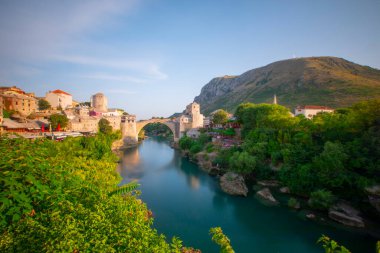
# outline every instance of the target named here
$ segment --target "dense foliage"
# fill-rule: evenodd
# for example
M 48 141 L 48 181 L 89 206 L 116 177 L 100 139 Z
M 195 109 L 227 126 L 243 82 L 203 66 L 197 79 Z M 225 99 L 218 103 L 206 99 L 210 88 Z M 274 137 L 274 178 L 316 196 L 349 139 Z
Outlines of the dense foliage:
M 205 144 L 207 144 L 211 141 L 211 137 L 205 133 L 201 133 L 198 138 L 194 139 L 190 137 L 186 136 L 183 136 L 179 141 L 179 147 L 183 150 L 188 150 L 190 153 L 190 155 L 193 155 L 197 153 L 203 151 L 201 150 L 206 149 L 206 151 L 211 151 L 212 147 Z
M 10 118 L 13 113 L 15 113 L 15 111 L 11 110 L 7 110 L 3 109 L 3 118 Z
M 110 146 L 115 137 L 101 134 L 95 137 L 68 138 L 61 142 L 55 142 L 43 139 L 31 141 L 24 139 L 0 139 L 0 148 L 1 152 L 0 163 L 0 252 L 180 252 L 182 247 L 181 241 L 173 237 L 172 244 L 167 243 L 164 236 L 159 234 L 152 227 L 152 220 L 151 215 L 146 206 L 141 200 L 130 194 L 119 195 L 135 188 L 133 185 L 117 190 L 120 179 L 115 170 L 116 157 L 111 153 Z
M 380 182 L 380 100 L 372 100 L 359 103 L 349 108 L 337 110 L 333 113 L 320 113 L 310 120 L 302 116 L 292 117 L 286 108 L 279 105 L 245 103 L 237 108 L 235 116 L 242 125 L 242 132 L 243 144 L 240 150 L 229 153 L 229 163 L 225 164 L 227 168 L 239 172 L 256 174 L 258 178 L 276 178 L 281 180 L 283 184 L 289 186 L 292 192 L 304 195 L 311 195 L 315 207 L 325 209 L 334 202 L 335 196 L 349 199 L 357 202 L 363 199 L 364 187 Z
M 219 110 L 212 115 L 212 122 L 215 124 L 225 124 L 228 120 L 228 113 L 224 110 L 221 109 Z
M 104 134 L 108 134 L 112 133 L 112 127 L 107 119 L 103 118 L 101 119 L 100 119 L 98 123 L 99 131 L 99 132 Z
M 46 110 L 51 108 L 51 107 L 50 103 L 46 100 L 45 99 L 42 99 L 38 100 L 38 109 L 41 110 Z
M 69 121 L 66 115 L 56 113 L 58 114 L 52 114 L 49 118 L 49 120 L 53 129 L 57 129 L 59 124 L 60 128 L 64 128 L 68 125 Z

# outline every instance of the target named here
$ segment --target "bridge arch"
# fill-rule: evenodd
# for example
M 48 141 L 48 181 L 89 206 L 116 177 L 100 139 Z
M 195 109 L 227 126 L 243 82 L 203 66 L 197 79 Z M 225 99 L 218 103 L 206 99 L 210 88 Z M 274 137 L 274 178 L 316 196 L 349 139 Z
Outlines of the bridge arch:
M 122 133 L 123 141 L 126 144 L 132 144 L 137 143 L 138 139 L 138 135 L 141 130 L 147 125 L 151 123 L 160 123 L 165 125 L 173 132 L 173 136 L 174 142 L 178 142 L 180 137 L 180 122 L 174 121 L 170 119 L 164 118 L 157 118 L 148 120 L 136 121 L 136 119 L 135 115 L 129 115 L 122 118 L 121 125 L 121 129 Z
M 149 120 L 137 122 L 136 126 L 136 130 L 137 136 L 143 128 L 148 125 L 151 124 L 159 123 L 164 125 L 168 127 L 172 133 L 173 135 L 174 141 L 176 138 L 176 130 L 174 122 L 166 121 L 162 121 L 161 119 L 159 120 L 153 121 L 155 120 Z

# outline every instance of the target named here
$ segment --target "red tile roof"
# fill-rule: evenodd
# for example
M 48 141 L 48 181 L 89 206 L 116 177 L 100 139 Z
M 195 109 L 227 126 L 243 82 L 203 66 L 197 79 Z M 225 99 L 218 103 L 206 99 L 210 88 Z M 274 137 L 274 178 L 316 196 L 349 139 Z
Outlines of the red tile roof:
M 324 106 L 318 106 L 310 105 L 307 105 L 303 106 L 298 106 L 297 109 L 312 109 L 327 110 L 332 110 L 334 109 Z
M 52 91 L 52 93 L 61 94 L 63 94 L 71 96 L 72 95 L 59 89 L 56 90 Z

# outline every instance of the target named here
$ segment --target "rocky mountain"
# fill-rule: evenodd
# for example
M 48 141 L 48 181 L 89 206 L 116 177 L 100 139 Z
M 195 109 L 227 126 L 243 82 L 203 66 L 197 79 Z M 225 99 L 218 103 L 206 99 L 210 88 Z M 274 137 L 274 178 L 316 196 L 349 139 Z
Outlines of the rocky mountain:
M 218 77 L 213 79 L 203 87 L 199 96 L 195 97 L 194 101 L 200 104 L 202 112 L 206 115 L 215 110 L 221 108 L 233 112 L 239 104 L 244 102 L 263 103 L 272 103 L 274 95 L 276 93 L 278 103 L 287 107 L 293 110 L 296 105 L 319 105 L 328 106 L 335 108 L 349 106 L 356 102 L 373 98 L 380 98 L 380 70 L 365 66 L 359 65 L 341 58 L 331 57 L 309 57 L 285 60 L 272 63 L 266 66 L 250 70 L 238 76 L 228 76 Z

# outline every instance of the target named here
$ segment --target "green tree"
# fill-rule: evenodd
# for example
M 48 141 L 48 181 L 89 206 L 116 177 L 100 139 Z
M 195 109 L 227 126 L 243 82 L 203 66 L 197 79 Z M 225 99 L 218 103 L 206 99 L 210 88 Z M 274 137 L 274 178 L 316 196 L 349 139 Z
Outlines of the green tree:
M 215 113 L 213 115 L 212 120 L 214 124 L 225 124 L 228 120 L 228 114 L 225 110 L 221 109 L 219 110 Z
M 14 115 L 15 111 L 11 110 L 10 111 L 6 110 L 3 110 L 3 117 L 6 118 L 10 118 L 13 113 Z
M 80 102 L 79 105 L 82 106 L 86 106 L 90 107 L 91 105 L 91 103 L 89 102 Z
M 38 102 L 38 106 L 39 110 L 47 110 L 51 108 L 51 107 L 50 103 L 46 100 L 44 99 L 40 99 Z
M 349 172 L 346 168 L 346 164 L 348 157 L 344 150 L 342 144 L 338 143 L 333 143 L 329 141 L 325 143 L 323 151 L 320 155 L 314 158 L 313 163 L 313 167 L 315 168 L 317 179 L 320 185 L 325 187 L 329 189 L 342 187 L 344 184 L 349 182 Z
M 65 128 L 68 124 L 69 121 L 66 115 L 56 113 L 58 114 L 52 114 L 49 118 L 49 120 L 53 129 L 57 129 L 58 125 L 59 124 L 61 128 Z
M 242 152 L 235 152 L 229 161 L 230 169 L 236 172 L 246 174 L 251 173 L 255 170 L 257 162 L 256 161 L 255 157 L 252 156 L 248 153 L 244 151 Z
M 98 123 L 99 131 L 101 133 L 108 134 L 112 133 L 112 127 L 107 119 L 102 118 Z
M 190 150 L 190 149 L 192 146 L 194 142 L 193 139 L 187 136 L 183 136 L 179 141 L 179 145 L 182 150 Z
M 319 190 L 312 192 L 310 196 L 309 203 L 310 206 L 316 209 L 325 210 L 329 209 L 332 204 L 334 203 L 335 199 L 334 195 L 329 191 L 325 190 Z

